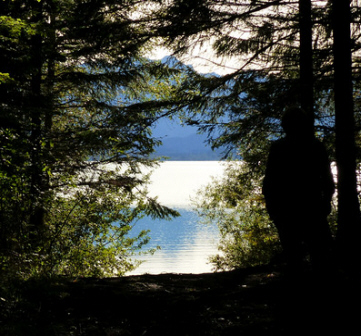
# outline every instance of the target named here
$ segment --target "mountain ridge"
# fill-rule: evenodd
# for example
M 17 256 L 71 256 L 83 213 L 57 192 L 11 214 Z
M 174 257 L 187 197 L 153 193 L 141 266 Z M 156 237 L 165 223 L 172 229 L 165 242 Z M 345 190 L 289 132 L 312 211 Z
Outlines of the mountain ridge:
M 221 159 L 222 155 L 222 150 L 218 149 L 214 150 L 208 145 L 205 142 L 207 138 L 203 135 L 195 133 L 187 136 L 168 136 L 162 139 L 162 145 L 156 148 L 155 155 L 156 156 L 166 157 L 170 160 L 175 161 L 217 161 Z

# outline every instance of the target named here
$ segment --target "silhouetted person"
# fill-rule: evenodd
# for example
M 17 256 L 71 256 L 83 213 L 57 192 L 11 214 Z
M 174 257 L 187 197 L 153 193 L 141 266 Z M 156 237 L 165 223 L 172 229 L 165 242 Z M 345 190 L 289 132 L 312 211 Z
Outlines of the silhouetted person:
M 293 108 L 286 111 L 282 119 L 282 126 L 287 136 L 274 142 L 270 149 L 263 186 L 263 193 L 265 197 L 268 212 L 278 231 L 281 244 L 288 264 L 294 268 L 301 267 L 306 251 L 310 256 L 311 261 L 316 268 L 327 262 L 332 242 L 332 238 L 327 218 L 331 210 L 331 201 L 335 188 L 328 157 L 324 146 L 314 136 L 312 123 L 303 110 L 298 108 Z

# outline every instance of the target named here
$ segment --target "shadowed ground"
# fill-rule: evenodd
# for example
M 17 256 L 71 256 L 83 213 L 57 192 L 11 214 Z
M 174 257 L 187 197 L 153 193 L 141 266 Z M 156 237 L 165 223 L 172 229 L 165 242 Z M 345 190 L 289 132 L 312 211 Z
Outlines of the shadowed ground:
M 3 310 L 0 316 L 0 335 L 6 335 L 202 335 L 290 335 L 314 332 L 325 335 L 331 332 L 347 336 L 359 322 L 360 304 L 359 276 L 350 277 L 341 272 L 320 276 L 308 272 L 292 277 L 285 275 L 281 268 L 267 266 L 230 272 L 193 275 L 163 274 L 100 279 L 93 278 L 60 280 L 51 282 L 37 281 L 27 282 L 21 289 L 22 300 Z

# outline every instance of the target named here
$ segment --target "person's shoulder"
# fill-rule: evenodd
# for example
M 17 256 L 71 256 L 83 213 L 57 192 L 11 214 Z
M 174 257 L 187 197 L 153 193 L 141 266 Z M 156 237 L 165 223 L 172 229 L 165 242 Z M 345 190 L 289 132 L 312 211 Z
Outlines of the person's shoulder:
M 289 145 L 287 140 L 283 137 L 276 140 L 272 141 L 269 151 L 269 155 L 275 157 L 277 157 L 281 155 L 286 151 L 288 150 Z
M 276 140 L 272 141 L 271 145 L 271 149 L 274 149 L 281 148 L 288 144 L 288 139 L 287 141 L 286 137 L 281 137 L 283 138 L 279 138 Z
M 281 137 L 271 141 L 271 146 L 275 146 L 274 145 L 276 146 L 284 143 L 287 142 L 287 138 L 284 136 Z

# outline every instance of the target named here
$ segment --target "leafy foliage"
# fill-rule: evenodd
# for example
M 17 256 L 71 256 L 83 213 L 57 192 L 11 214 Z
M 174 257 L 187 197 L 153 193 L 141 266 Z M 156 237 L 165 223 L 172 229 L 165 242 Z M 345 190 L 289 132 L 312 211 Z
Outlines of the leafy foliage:
M 200 201 L 196 203 L 198 211 L 205 224 L 212 222 L 216 222 L 219 228 L 221 236 L 219 247 L 220 253 L 211 257 L 211 261 L 217 270 L 229 270 L 241 267 L 247 267 L 267 263 L 273 258 L 280 249 L 278 238 L 276 230 L 269 219 L 265 208 L 260 190 L 260 180 L 258 175 L 254 173 L 246 163 L 234 162 L 228 162 L 223 179 L 218 181 L 214 181 L 204 189 L 198 192 Z
M 169 70 L 167 66 L 141 58 L 141 54 L 150 37 L 142 28 L 142 21 L 133 19 L 136 8 L 133 1 L 82 1 L 44 0 L 40 1 L 3 1 L 0 8 L 1 27 L 0 32 L 1 114 L 0 143 L 0 186 L 2 190 L 0 209 L 1 270 L 13 275 L 27 276 L 36 274 L 97 275 L 121 274 L 134 267 L 129 258 L 148 241 L 147 233 L 143 232 L 137 237 L 131 237 L 131 229 L 138 219 L 146 215 L 168 219 L 177 215 L 176 211 L 166 208 L 147 196 L 145 168 L 155 165 L 149 156 L 159 142 L 151 136 L 150 126 L 165 114 L 166 101 L 171 96 L 178 72 Z M 173 83 L 169 88 L 157 87 L 163 77 Z
M 173 1 L 169 8 L 165 6 L 158 11 L 159 16 L 165 18 L 165 25 L 159 27 L 158 32 L 164 35 L 169 46 L 173 47 L 174 54 L 182 56 L 189 52 L 199 53 L 200 57 L 206 59 L 216 55 L 223 63 L 226 73 L 222 75 L 211 74 L 204 76 L 192 73 L 183 84 L 179 97 L 185 92 L 188 106 L 193 113 L 187 116 L 189 124 L 196 125 L 200 130 L 208 134 L 210 143 L 215 147 L 226 145 L 228 149 L 225 156 L 236 153 L 253 173 L 255 181 L 260 181 L 270 142 L 281 136 L 280 117 L 287 106 L 303 105 L 300 66 L 300 14 L 299 2 L 286 1 L 245 1 L 241 3 L 234 1 L 211 1 Z M 329 151 L 331 160 L 336 160 L 334 143 L 336 134 L 335 125 L 342 120 L 335 120 L 333 42 L 331 2 L 312 1 L 312 14 L 311 12 L 313 59 L 313 102 L 316 135 L 325 143 Z M 360 38 L 357 18 L 360 8 L 359 1 L 351 1 L 351 18 L 345 24 L 351 26 L 352 72 L 354 84 L 354 98 L 358 97 L 359 59 Z M 349 139 L 353 137 L 354 126 L 345 128 L 337 128 Z M 353 181 L 348 184 L 350 197 L 355 195 L 357 185 Z M 350 157 L 346 149 L 351 146 L 342 146 L 339 157 L 343 155 Z M 346 179 L 351 176 L 355 165 L 346 164 L 342 167 L 351 167 L 351 172 L 344 174 Z M 354 113 L 357 119 L 359 105 L 355 98 Z M 351 212 L 344 212 L 345 218 L 344 224 L 349 222 Z M 357 133 L 355 142 L 359 142 L 359 124 L 356 124 Z M 359 206 L 353 197 L 352 208 L 357 210 Z M 228 194 L 220 186 L 216 185 L 218 192 Z M 341 97 L 340 117 L 344 116 Z M 245 212 L 252 218 L 252 213 L 248 212 L 247 204 Z M 234 187 L 238 191 L 237 181 L 233 181 Z M 348 205 L 347 196 L 344 196 L 344 204 Z M 232 225 L 238 228 L 236 219 Z M 220 196 L 214 193 L 215 200 Z M 340 168 L 343 162 L 338 162 Z M 233 239 L 237 240 L 236 234 Z
M 229 225 L 223 232 L 233 232 L 235 240 L 243 252 L 256 247 L 251 242 L 269 229 L 260 204 L 252 201 L 263 172 L 265 157 L 271 141 L 280 135 L 280 116 L 286 105 L 300 104 L 299 57 L 299 12 L 296 2 L 286 0 L 268 1 L 147 1 L 114 1 L 37 0 L 5 1 L 0 4 L 0 185 L 2 191 L 0 210 L 1 269 L 26 276 L 32 273 L 93 274 L 120 272 L 133 268 L 126 259 L 147 240 L 145 232 L 134 238 L 128 237 L 132 226 L 142 215 L 169 218 L 177 214 L 147 197 L 145 186 L 148 178 L 141 174 L 143 167 L 150 167 L 155 163 L 148 159 L 159 141 L 151 136 L 150 126 L 160 118 L 181 114 L 184 122 L 198 127 L 201 132 L 206 132 L 213 147 L 227 146 L 226 156 L 234 152 L 246 163 L 241 173 L 229 172 L 234 188 L 232 193 L 222 184 L 214 186 L 224 195 L 214 205 L 234 197 L 232 205 L 248 218 L 241 221 L 236 215 L 228 221 L 237 229 L 232 231 Z M 315 127 L 317 134 L 330 147 L 334 138 L 334 99 L 332 91 L 333 68 L 332 39 L 329 2 L 314 2 L 312 11 L 315 93 Z M 214 54 L 226 60 L 237 61 L 235 67 L 225 75 L 203 75 L 170 59 L 169 65 L 144 59 L 142 55 L 160 42 L 172 48 L 177 57 L 201 47 L 211 48 Z M 358 78 L 360 38 L 357 20 L 360 10 L 359 1 L 352 1 L 353 77 Z M 237 235 L 240 230 L 249 235 L 249 244 L 244 245 Z M 355 85 L 355 105 L 358 110 L 359 87 Z M 117 164 L 116 169 L 105 169 L 105 164 Z M 265 239 L 260 237 L 256 244 L 263 247 Z M 215 195 L 210 189 L 209 200 Z

